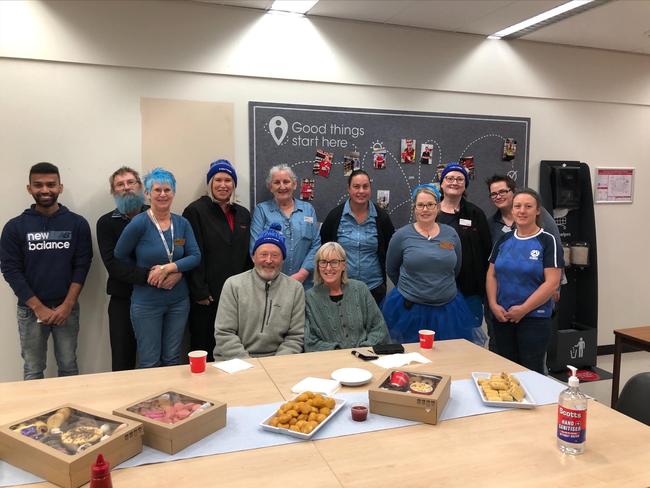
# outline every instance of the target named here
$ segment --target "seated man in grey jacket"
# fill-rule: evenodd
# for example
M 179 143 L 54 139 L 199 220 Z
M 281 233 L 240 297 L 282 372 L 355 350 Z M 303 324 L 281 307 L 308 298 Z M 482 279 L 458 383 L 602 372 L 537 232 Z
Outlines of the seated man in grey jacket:
M 303 287 L 300 283 L 281 272 L 286 253 L 285 238 L 279 231 L 279 224 L 272 224 L 270 229 L 260 234 L 253 248 L 254 269 L 232 276 L 225 282 L 219 301 L 215 323 L 215 334 L 216 346 L 214 350 L 215 360 L 299 353 L 303 351 L 305 302 Z

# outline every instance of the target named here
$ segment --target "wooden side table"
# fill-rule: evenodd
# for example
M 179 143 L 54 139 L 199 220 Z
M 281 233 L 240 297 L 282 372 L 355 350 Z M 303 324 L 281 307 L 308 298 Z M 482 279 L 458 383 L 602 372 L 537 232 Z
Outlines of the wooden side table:
M 627 344 L 650 352 L 650 326 L 638 327 L 614 330 L 615 340 L 615 346 L 613 368 L 613 376 L 611 402 L 611 407 L 615 409 L 619 394 L 620 371 L 621 355 L 624 345 Z

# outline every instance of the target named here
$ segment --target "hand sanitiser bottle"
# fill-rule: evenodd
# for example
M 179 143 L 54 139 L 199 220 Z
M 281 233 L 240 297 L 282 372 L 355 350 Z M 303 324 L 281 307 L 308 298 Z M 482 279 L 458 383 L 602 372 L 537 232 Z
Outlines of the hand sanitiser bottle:
M 576 374 L 577 368 L 571 366 L 567 366 L 573 372 L 568 381 L 569 387 L 561 392 L 558 400 L 557 441 L 558 447 L 562 452 L 573 455 L 582 454 L 584 450 L 586 438 L 587 414 L 587 396 L 582 393 L 579 388 L 579 380 Z

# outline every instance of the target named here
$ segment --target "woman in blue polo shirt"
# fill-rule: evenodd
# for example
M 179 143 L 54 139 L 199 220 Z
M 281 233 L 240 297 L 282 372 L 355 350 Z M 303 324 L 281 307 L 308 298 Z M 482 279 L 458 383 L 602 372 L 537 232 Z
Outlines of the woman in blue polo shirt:
M 295 174 L 289 166 L 282 164 L 271 167 L 266 180 L 268 189 L 273 195 L 272 199 L 258 204 L 254 209 L 250 232 L 250 253 L 253 254 L 253 247 L 260 233 L 274 223 L 280 224 L 285 239 L 287 254 L 281 272 L 301 282 L 306 289 L 312 288 L 312 273 L 314 269 L 314 256 L 321 244 L 316 213 L 311 203 L 294 199 L 294 193 L 297 187 L 297 179 Z
M 539 195 L 534 190 L 522 189 L 513 198 L 513 214 L 517 228 L 500 238 L 492 250 L 486 281 L 488 302 L 495 319 L 494 327 L 497 353 L 534 371 L 544 374 L 544 360 L 551 333 L 551 315 L 553 307 L 552 296 L 560 284 L 561 270 L 564 265 L 561 245 L 553 235 L 539 226 L 541 203 Z

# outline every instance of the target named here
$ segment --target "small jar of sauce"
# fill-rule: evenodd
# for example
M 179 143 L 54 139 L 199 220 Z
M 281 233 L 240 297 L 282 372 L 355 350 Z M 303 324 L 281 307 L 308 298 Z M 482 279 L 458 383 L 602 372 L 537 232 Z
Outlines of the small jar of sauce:
M 352 420 L 359 422 L 366 421 L 368 414 L 368 406 L 365 404 L 353 404 L 351 407 L 351 412 Z

